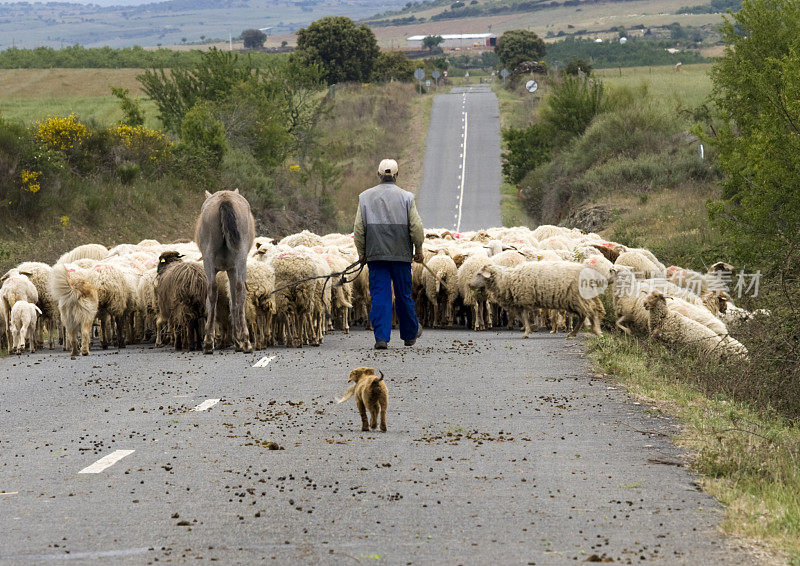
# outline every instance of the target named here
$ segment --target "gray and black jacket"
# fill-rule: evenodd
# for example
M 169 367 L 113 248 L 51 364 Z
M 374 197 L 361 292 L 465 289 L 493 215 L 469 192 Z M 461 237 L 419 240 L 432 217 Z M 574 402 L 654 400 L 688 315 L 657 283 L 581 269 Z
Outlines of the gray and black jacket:
M 423 224 L 416 207 L 413 194 L 402 189 L 393 183 L 385 182 L 363 192 L 359 196 L 359 205 L 354 224 L 354 239 L 359 256 L 371 261 L 391 261 L 412 262 L 415 247 L 417 252 L 421 252 L 424 238 Z

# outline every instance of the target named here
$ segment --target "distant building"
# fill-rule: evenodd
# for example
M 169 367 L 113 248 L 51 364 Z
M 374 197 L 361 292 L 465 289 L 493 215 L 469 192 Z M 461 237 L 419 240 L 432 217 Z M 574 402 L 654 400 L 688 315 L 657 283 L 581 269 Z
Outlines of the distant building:
M 498 35 L 490 33 L 468 33 L 466 34 L 440 34 L 444 41 L 439 45 L 442 47 L 471 47 L 477 45 L 484 47 L 495 47 Z M 419 49 L 423 48 L 423 39 L 429 35 L 440 35 L 438 34 L 429 34 L 425 35 L 417 35 L 406 38 L 407 47 L 414 49 Z

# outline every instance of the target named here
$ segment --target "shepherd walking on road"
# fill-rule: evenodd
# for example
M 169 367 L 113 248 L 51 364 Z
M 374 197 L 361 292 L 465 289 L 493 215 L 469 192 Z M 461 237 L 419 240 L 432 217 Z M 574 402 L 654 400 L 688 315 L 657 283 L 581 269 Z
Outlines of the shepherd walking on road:
M 394 293 L 401 338 L 406 346 L 412 346 L 422 333 L 422 328 L 417 319 L 414 302 L 411 296 L 411 261 L 423 262 L 422 248 L 424 233 L 422 221 L 417 210 L 413 194 L 395 185 L 398 173 L 397 161 L 390 159 L 383 159 L 378 168 L 380 184 L 359 194 L 359 205 L 354 224 L 354 238 L 360 261 L 369 266 L 369 286 L 371 297 L 370 321 L 374 329 L 375 349 L 387 349 L 392 327 L 392 285 Z

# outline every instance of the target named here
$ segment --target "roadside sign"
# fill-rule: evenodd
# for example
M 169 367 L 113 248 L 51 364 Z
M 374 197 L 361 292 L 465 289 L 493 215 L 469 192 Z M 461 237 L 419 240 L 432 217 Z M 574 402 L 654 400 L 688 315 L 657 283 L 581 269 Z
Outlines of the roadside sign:
M 535 99 L 534 93 L 538 90 L 538 83 L 534 80 L 529 80 L 526 84 L 526 90 L 531 93 L 531 105 L 533 109 Z
M 503 84 L 505 85 L 507 77 L 511 74 L 510 73 L 506 68 L 503 68 L 500 72 L 500 74 L 503 80 Z
M 443 75 L 446 79 L 448 76 L 448 71 L 446 70 L 443 71 Z
M 426 87 L 429 88 L 431 84 L 431 83 L 430 79 L 427 79 L 426 82 Z
M 432 76 L 436 83 L 437 88 L 438 86 L 438 81 L 441 76 L 442 76 L 441 72 L 437 69 L 434 69 L 433 73 L 432 71 Z
M 414 72 L 414 77 L 418 80 L 420 92 L 421 95 L 422 93 L 422 81 L 425 77 L 425 73 L 424 69 L 420 68 L 417 68 Z

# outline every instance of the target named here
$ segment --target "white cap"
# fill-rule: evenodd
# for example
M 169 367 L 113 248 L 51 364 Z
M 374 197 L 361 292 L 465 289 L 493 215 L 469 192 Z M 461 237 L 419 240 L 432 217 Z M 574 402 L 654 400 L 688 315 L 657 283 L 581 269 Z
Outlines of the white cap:
M 378 167 L 378 174 L 382 176 L 385 175 L 389 175 L 396 176 L 398 172 L 398 166 L 397 162 L 393 159 L 383 159 L 380 163 Z

